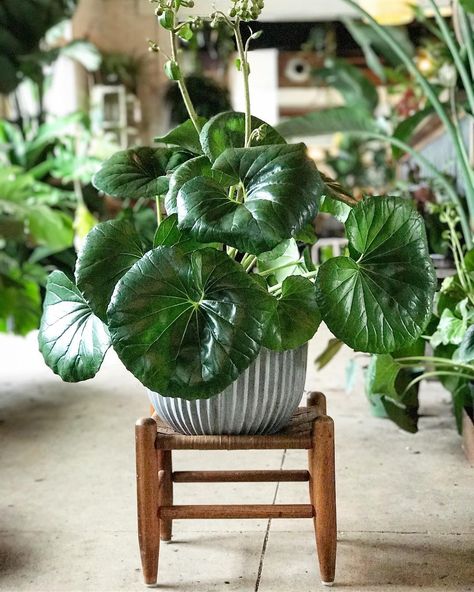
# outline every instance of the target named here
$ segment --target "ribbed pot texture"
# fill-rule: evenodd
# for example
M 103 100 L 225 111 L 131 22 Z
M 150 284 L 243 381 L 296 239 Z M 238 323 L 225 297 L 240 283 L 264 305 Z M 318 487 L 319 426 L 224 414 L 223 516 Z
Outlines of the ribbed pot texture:
M 231 434 L 269 434 L 281 430 L 288 422 L 303 396 L 306 375 L 307 353 L 307 344 L 297 349 L 281 352 L 272 351 L 263 348 L 254 363 L 221 393 L 209 399 L 191 401 L 183 399 L 163 396 L 148 390 L 149 397 L 158 415 L 178 432 L 190 435 Z

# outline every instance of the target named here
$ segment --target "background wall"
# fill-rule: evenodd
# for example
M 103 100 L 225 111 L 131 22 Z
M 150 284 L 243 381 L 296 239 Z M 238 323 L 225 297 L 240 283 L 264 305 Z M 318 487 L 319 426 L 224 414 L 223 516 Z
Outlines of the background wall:
M 73 33 L 75 38 L 86 37 L 104 51 L 115 51 L 125 53 L 131 53 L 137 56 L 143 56 L 143 72 L 138 92 L 142 105 L 143 112 L 142 133 L 142 140 L 146 142 L 166 128 L 167 114 L 162 102 L 162 97 L 166 87 L 167 81 L 163 74 L 162 59 L 158 54 L 152 54 L 148 52 L 148 38 L 157 41 L 163 48 L 167 48 L 167 38 L 160 39 L 160 32 L 153 10 L 153 5 L 148 3 L 148 10 L 144 10 L 143 4 L 140 9 L 140 0 L 81 0 L 73 21 Z

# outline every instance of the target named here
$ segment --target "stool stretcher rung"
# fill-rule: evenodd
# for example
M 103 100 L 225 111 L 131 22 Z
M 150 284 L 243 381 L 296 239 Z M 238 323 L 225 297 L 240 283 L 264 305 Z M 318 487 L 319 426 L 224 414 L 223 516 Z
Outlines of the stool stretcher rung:
M 310 477 L 308 470 L 241 470 L 239 471 L 177 471 L 173 473 L 173 481 L 177 483 L 195 483 L 218 482 L 308 482 Z
M 186 505 L 164 506 L 159 509 L 159 517 L 162 519 L 251 519 L 284 518 L 288 519 L 299 518 L 310 518 L 314 517 L 314 509 L 312 504 L 287 504 L 275 505 L 255 504 L 253 505 Z

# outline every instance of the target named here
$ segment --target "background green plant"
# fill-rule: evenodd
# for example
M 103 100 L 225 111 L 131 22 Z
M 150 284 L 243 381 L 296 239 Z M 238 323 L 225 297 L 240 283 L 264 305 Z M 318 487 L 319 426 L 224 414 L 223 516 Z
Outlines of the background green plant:
M 472 417 L 472 392 L 473 360 L 469 356 L 472 321 L 472 280 L 470 264 L 472 253 L 474 218 L 474 173 L 459 121 L 463 117 L 472 120 L 474 109 L 474 40 L 471 15 L 474 9 L 470 2 L 456 3 L 454 7 L 459 23 L 457 36 L 442 16 L 434 0 L 428 0 L 434 13 L 434 23 L 426 19 L 421 10 L 416 11 L 434 37 L 435 43 L 427 48 L 436 58 L 438 71 L 446 63 L 454 77 L 449 86 L 449 98 L 443 98 L 445 90 L 436 71 L 427 77 L 419 70 L 416 60 L 390 29 L 380 25 L 353 0 L 346 0 L 364 19 L 363 29 L 352 29 L 354 36 L 365 48 L 366 57 L 372 68 L 382 77 L 384 72 L 377 54 L 365 33 L 371 31 L 370 39 L 378 39 L 397 59 L 426 98 L 426 104 L 409 117 L 401 120 L 391 133 L 372 116 L 368 100 L 374 93 L 366 93 L 366 101 L 357 100 L 357 95 L 351 92 L 356 109 L 352 113 L 344 107 L 326 122 L 322 114 L 314 113 L 282 123 L 278 129 L 286 136 L 308 135 L 343 130 L 360 139 L 368 138 L 387 143 L 392 147 L 394 157 L 399 158 L 406 154 L 426 168 L 432 178 L 432 186 L 442 198 L 440 204 L 431 209 L 439 218 L 438 229 L 444 227 L 443 240 L 451 251 L 457 274 L 444 281 L 437 296 L 433 317 L 415 352 L 400 352 L 374 357 L 370 362 L 367 384 L 368 395 L 381 401 L 388 416 L 402 428 L 412 432 L 417 431 L 418 415 L 418 398 L 414 390 L 424 378 L 438 378 L 451 393 L 458 431 L 461 427 L 462 408 L 467 408 Z M 454 148 L 461 173 L 465 195 L 460 195 L 454 179 L 441 171 L 410 145 L 410 139 L 418 126 L 435 112 Z M 433 355 L 425 355 L 425 348 L 428 343 L 433 350 Z M 358 86 L 352 83 L 352 90 Z

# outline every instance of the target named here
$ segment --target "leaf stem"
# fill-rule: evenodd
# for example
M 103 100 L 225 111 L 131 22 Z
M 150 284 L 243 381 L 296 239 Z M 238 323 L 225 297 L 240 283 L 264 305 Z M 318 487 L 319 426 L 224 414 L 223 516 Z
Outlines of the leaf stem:
M 160 197 L 158 195 L 156 196 L 155 197 L 156 209 L 156 213 L 157 227 L 159 228 L 161 224 L 162 220 L 161 209 L 160 201 Z
M 259 271 L 258 274 L 263 277 L 270 275 L 276 271 L 290 267 L 295 266 L 296 266 L 300 263 L 300 259 L 295 261 L 291 261 L 285 264 L 262 271 Z
M 271 293 L 275 293 L 281 291 L 282 285 L 283 282 L 276 284 L 273 286 L 269 287 L 269 292 Z M 318 270 L 314 270 L 316 271 L 307 272 L 302 274 L 299 274 L 299 277 L 304 277 L 310 279 L 316 276 L 318 272 Z
M 198 116 L 196 112 L 188 91 L 185 81 L 180 68 L 179 78 L 177 81 L 184 103 L 190 118 L 191 119 L 198 134 L 200 133 L 201 127 Z M 176 29 L 176 14 L 173 10 L 173 25 L 170 34 L 172 57 L 173 61 L 179 65 L 177 40 Z
M 240 20 L 238 17 L 233 25 L 233 26 L 240 62 L 240 66 L 242 71 L 243 77 L 245 101 L 245 146 L 250 146 L 251 126 L 251 109 L 250 100 L 249 77 L 249 65 L 247 59 L 247 54 L 244 47 L 242 37 L 240 30 Z
M 227 246 L 226 250 L 227 254 L 230 258 L 235 259 L 236 256 L 239 250 L 233 247 Z
M 456 372 L 448 371 L 435 371 L 431 372 L 427 372 L 413 379 L 406 387 L 403 394 L 406 394 L 410 389 L 413 386 L 425 379 L 428 378 L 440 376 L 454 376 L 460 378 L 465 378 L 469 380 L 473 379 L 474 375 L 469 375 Z
M 244 268 L 247 273 L 251 271 L 251 270 L 257 261 L 257 257 L 255 256 L 251 256 L 247 262 L 246 266 Z
M 245 268 L 248 263 L 253 256 L 252 254 L 246 253 L 242 256 L 241 265 Z
M 473 373 L 474 376 L 474 366 L 446 358 L 444 358 L 433 356 L 412 356 L 408 357 L 395 358 L 395 361 L 402 364 L 407 363 L 411 365 L 416 365 L 423 362 L 430 363 L 442 366 L 448 366 L 454 368 L 459 368 L 464 369 Z

